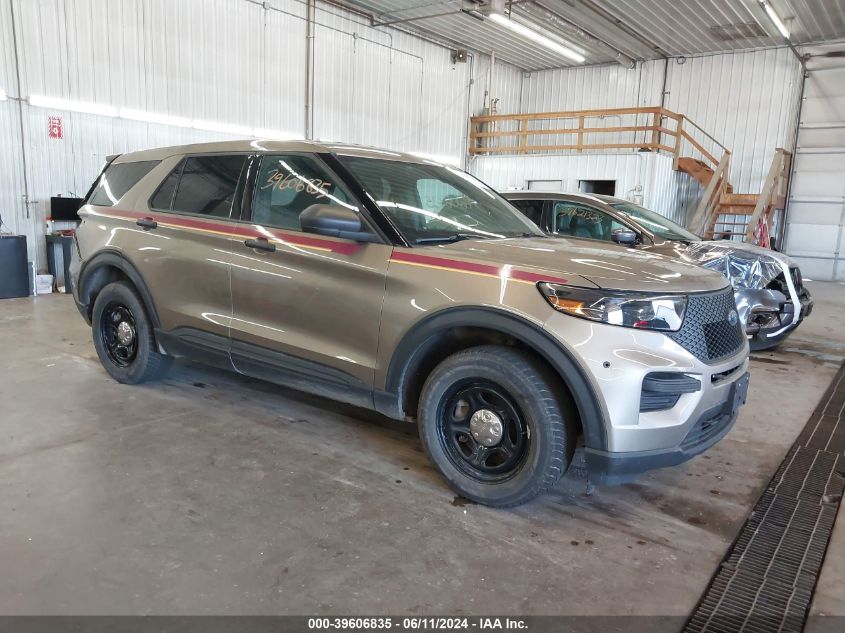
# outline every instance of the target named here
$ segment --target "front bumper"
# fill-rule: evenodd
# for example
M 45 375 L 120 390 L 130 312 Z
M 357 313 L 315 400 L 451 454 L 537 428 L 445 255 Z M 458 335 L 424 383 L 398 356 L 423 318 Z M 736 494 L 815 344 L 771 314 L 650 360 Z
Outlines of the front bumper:
M 785 326 L 778 325 L 771 327 L 758 329 L 754 331 L 748 330 L 749 336 L 753 336 L 759 343 L 765 343 L 765 348 L 774 347 L 788 337 L 800 324 L 806 318 L 811 314 L 814 306 L 814 301 L 810 292 L 803 286 L 798 293 L 799 313 L 795 318 L 794 313 L 794 307 L 792 303 L 785 303 L 784 308 L 788 313 L 783 312 L 778 316 L 781 322 L 788 322 Z
M 670 449 L 614 453 L 585 447 L 586 467 L 594 484 L 618 484 L 630 481 L 643 472 L 651 470 L 680 464 L 705 451 L 722 439 L 732 428 L 737 418 L 739 409 L 746 401 L 749 381 L 749 375 L 746 371 L 740 379 L 733 382 L 723 401 L 701 413 L 682 442 Z
M 708 448 L 728 432 L 746 395 L 749 345 L 745 342 L 732 356 L 713 363 L 704 362 L 663 333 L 597 323 L 555 312 L 545 323 L 545 329 L 556 336 L 580 364 L 582 373 L 589 381 L 602 410 L 602 420 L 583 419 L 587 468 L 597 482 L 621 481 L 645 470 L 680 463 Z M 644 385 L 654 374 L 699 382 L 698 388 L 685 390 L 666 408 L 652 410 L 644 404 Z M 705 425 L 712 430 L 713 418 L 719 418 L 718 430 L 694 440 L 696 429 Z

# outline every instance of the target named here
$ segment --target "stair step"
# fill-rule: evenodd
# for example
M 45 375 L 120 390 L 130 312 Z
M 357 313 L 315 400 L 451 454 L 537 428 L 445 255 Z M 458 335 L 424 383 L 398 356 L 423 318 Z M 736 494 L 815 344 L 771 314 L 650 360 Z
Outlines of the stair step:
M 723 200 L 723 204 L 740 205 L 756 205 L 759 199 L 759 194 L 745 194 L 729 193 L 724 196 Z
M 679 170 L 686 173 L 704 187 L 708 186 L 714 174 L 714 169 L 707 164 L 700 160 L 692 157 L 680 157 L 677 164 Z M 726 183 L 726 190 L 728 194 L 732 194 L 734 188 L 730 183 Z
M 753 193 L 734 193 L 731 197 L 738 200 L 743 199 L 750 199 L 755 200 L 759 198 L 759 194 Z

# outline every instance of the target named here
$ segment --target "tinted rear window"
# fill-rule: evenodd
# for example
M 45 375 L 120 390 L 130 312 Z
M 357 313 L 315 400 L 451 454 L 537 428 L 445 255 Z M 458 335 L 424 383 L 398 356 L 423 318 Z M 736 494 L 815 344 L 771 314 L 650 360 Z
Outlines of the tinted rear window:
M 210 215 L 220 217 L 229 217 L 241 172 L 247 159 L 247 155 L 222 155 L 218 156 L 209 156 L 189 157 L 184 162 L 171 209 L 176 212 Z
M 542 222 L 543 200 L 513 199 L 509 201 L 522 212 L 527 217 L 533 222 L 542 228 Z
M 100 206 L 113 206 L 136 184 L 161 161 L 141 161 L 109 165 L 101 176 L 88 201 L 89 204 Z
M 185 162 L 183 159 L 178 165 L 168 176 L 153 196 L 150 202 L 150 206 L 155 209 L 165 210 L 169 211 L 172 207 L 173 199 L 182 169 Z

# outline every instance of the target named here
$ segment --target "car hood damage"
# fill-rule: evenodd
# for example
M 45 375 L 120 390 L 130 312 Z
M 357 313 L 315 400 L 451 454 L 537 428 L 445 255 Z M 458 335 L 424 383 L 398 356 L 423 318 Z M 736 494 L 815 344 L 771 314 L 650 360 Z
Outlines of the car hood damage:
M 753 314 L 779 314 L 778 325 L 790 325 L 801 311 L 790 270 L 795 265 L 790 258 L 783 254 L 746 243 L 730 241 L 702 241 L 689 243 L 675 243 L 673 247 L 677 257 L 686 262 L 696 264 L 722 274 L 734 286 L 739 316 L 750 332 L 755 330 Z M 791 308 L 784 312 L 785 304 Z M 772 283 L 780 278 L 780 283 Z M 768 325 L 773 328 L 774 323 Z
M 788 257 L 780 253 L 745 243 L 728 241 L 702 241 L 678 245 L 676 251 L 680 259 L 686 262 L 696 264 L 718 272 L 725 276 L 735 289 L 764 289 L 781 274 L 788 274 L 789 268 L 794 265 Z

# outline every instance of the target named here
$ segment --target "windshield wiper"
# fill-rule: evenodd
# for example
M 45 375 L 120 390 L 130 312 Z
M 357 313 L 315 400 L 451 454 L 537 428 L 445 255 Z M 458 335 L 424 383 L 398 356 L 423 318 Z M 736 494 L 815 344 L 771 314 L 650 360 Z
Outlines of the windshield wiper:
M 424 237 L 418 238 L 413 242 L 416 244 L 433 243 L 449 243 L 472 239 L 485 239 L 486 236 L 478 234 L 464 233 L 457 233 L 444 236 Z

